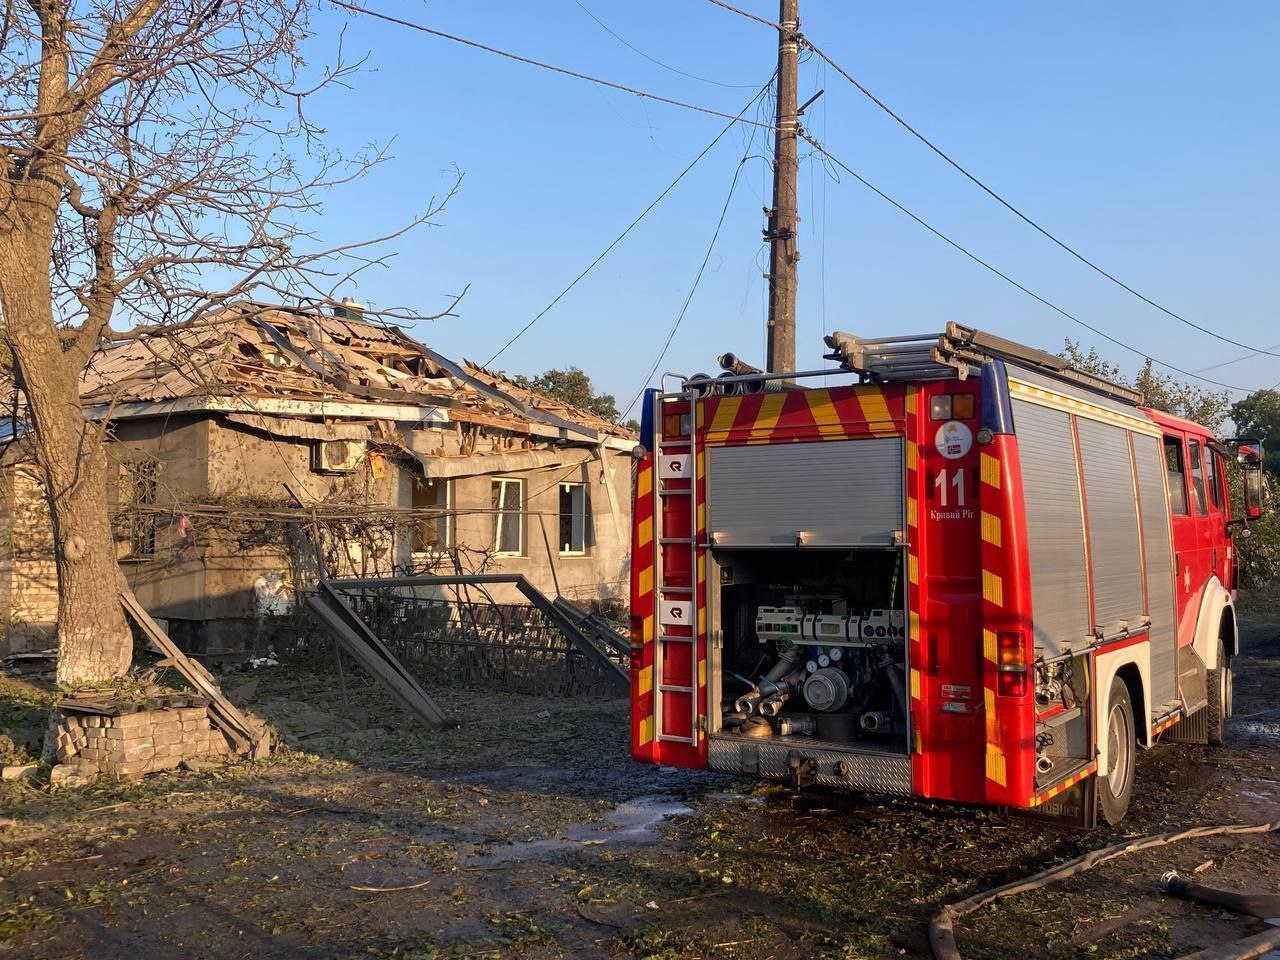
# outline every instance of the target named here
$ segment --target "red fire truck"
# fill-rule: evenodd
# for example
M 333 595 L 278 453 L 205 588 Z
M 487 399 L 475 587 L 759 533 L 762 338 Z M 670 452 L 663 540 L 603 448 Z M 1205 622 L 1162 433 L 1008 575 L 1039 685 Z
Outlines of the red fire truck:
M 826 338 L 846 383 L 832 386 L 831 370 L 765 376 L 726 355 L 727 374 L 686 378 L 648 394 L 634 482 L 632 595 L 632 753 L 635 760 L 858 790 L 1020 808 L 1116 823 L 1129 807 L 1136 750 L 1164 738 L 1220 743 L 1231 707 L 1231 658 L 1238 653 L 1233 541 L 1261 511 L 1261 447 L 1255 440 L 1220 440 L 1197 424 L 1143 406 L 1137 393 L 1009 341 L 951 323 L 942 335 L 867 340 L 840 333 Z M 1233 520 L 1225 473 L 1232 460 L 1244 470 L 1244 516 Z

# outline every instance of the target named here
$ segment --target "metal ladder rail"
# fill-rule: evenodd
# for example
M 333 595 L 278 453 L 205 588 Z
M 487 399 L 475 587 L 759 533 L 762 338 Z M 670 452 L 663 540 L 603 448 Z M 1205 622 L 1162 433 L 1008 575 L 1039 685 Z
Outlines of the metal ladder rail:
M 659 394 L 655 399 L 654 420 L 658 435 L 655 453 L 658 463 L 657 500 L 654 513 L 655 565 L 655 588 L 657 592 L 657 641 L 654 668 L 654 737 L 656 742 L 675 742 L 696 746 L 698 740 L 697 717 L 697 609 L 696 476 L 691 477 L 689 490 L 669 489 L 661 471 L 664 444 L 661 432 L 663 401 L 670 399 L 687 399 L 690 404 L 690 436 L 688 444 L 692 472 L 696 474 L 696 432 L 693 420 L 695 398 L 690 390 L 671 394 Z M 660 612 L 664 593 L 688 594 L 693 614 L 690 637 L 671 636 L 665 632 Z M 691 698 L 690 737 L 665 733 L 663 725 L 663 693 L 687 693 Z M 662 545 L 687 542 L 691 550 L 690 587 L 673 586 L 666 583 Z M 664 648 L 666 643 L 686 643 L 690 645 L 690 685 L 667 684 L 662 673 Z M 663 523 L 665 498 L 673 496 L 690 496 L 690 536 L 675 538 L 666 537 Z

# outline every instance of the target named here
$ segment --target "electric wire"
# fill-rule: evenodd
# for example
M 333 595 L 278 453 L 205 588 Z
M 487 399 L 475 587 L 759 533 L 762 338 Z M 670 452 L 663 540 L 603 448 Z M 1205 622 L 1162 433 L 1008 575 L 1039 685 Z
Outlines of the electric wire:
M 1154 357 L 1149 353 L 1116 338 L 1078 317 L 1027 287 L 936 228 L 863 177 L 833 154 L 828 149 L 807 133 L 801 132 L 800 136 L 850 176 L 909 218 L 981 267 L 1061 316 L 1101 337 L 1111 343 L 1157 365 L 1186 376 L 1232 391 L 1249 393 L 1250 389 L 1205 377 Z
M 797 34 L 799 42 L 828 64 L 862 94 L 931 151 L 1015 216 L 1084 265 L 1154 309 L 1183 324 L 1220 341 L 1260 354 L 1280 357 L 1275 348 L 1260 348 L 1227 336 L 1192 320 L 1176 312 L 1138 290 L 1101 266 L 1058 237 L 1012 203 L 927 137 L 884 101 L 842 67 L 804 34 Z M 707 0 L 712 4 L 779 31 L 787 29 L 780 24 L 757 16 L 720 0 Z
M 746 89 L 754 88 L 756 84 L 742 84 L 728 83 L 696 75 L 672 66 L 652 56 L 628 41 L 616 32 L 583 3 L 579 0 L 574 0 L 577 6 L 602 28 L 606 32 L 616 40 L 623 45 L 645 59 L 673 73 L 687 78 L 725 88 Z
M 518 62 L 634 95 L 646 99 L 724 119 L 775 129 L 775 124 L 737 118 L 727 112 L 667 97 L 566 68 L 527 57 L 429 27 L 423 24 L 384 13 L 344 0 L 328 0 L 333 4 L 346 10 L 486 52 Z
M 729 126 L 739 123 L 775 131 L 776 125 L 729 114 L 715 109 L 669 98 L 526 57 L 358 5 L 347 0 L 329 0 L 341 8 L 526 64 L 659 102 L 732 121 Z M 802 137 L 835 164 L 917 223 L 987 270 L 1054 311 L 1117 346 L 1175 372 L 1233 391 L 1250 392 L 1249 388 L 1241 387 L 1197 375 L 1192 372 L 1159 360 L 1091 325 L 1035 293 L 932 226 L 859 175 L 806 133 Z M 1017 215 L 1065 250 L 1141 299 L 1175 319 L 1224 341 L 1259 354 L 1280 355 L 1220 335 L 1201 327 L 1163 307 L 1099 268 L 1023 214 L 936 147 L 898 117 L 901 123 L 957 169 Z M 780 25 L 749 13 L 720 0 L 707 1 L 775 29 L 785 29 Z M 831 66 L 861 89 L 861 85 L 815 46 L 802 37 L 802 41 Z
M 621 233 L 540 311 L 519 330 L 491 356 L 485 361 L 484 366 L 488 367 L 544 316 L 603 260 L 685 177 L 720 141 L 770 88 L 772 77 L 742 109 L 736 118 L 730 121 L 689 163 L 643 211 L 625 227 Z
M 715 247 L 743 169 L 749 158 L 750 144 L 747 151 L 738 163 L 711 239 L 691 286 L 661 348 L 638 390 L 624 409 L 619 414 L 617 422 L 621 422 L 639 400 L 664 358 L 686 314 L 699 285 Z

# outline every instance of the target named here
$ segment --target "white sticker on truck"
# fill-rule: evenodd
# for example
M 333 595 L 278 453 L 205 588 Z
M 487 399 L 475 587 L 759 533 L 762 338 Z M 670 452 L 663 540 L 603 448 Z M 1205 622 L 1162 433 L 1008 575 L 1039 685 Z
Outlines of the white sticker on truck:
M 665 455 L 659 457 L 659 470 L 661 478 L 668 480 L 689 478 L 692 474 L 692 460 L 690 454 L 682 454 L 678 455 Z
M 665 625 L 690 625 L 693 620 L 693 605 L 691 601 L 684 601 L 662 600 L 660 604 L 660 622 Z

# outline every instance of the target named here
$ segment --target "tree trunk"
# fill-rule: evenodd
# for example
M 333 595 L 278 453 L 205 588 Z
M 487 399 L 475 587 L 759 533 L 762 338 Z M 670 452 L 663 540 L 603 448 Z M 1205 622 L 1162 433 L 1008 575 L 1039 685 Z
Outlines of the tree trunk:
M 57 193 L 45 198 L 37 187 L 0 215 L 0 306 L 19 381 L 25 392 L 36 459 L 44 479 L 51 517 L 59 591 L 57 681 L 68 686 L 108 681 L 126 673 L 132 661 L 132 637 L 118 597 L 124 581 L 117 562 L 106 498 L 106 459 L 98 425 L 85 423 L 79 393 L 80 370 L 77 355 L 65 353 L 55 323 L 49 271 Z

